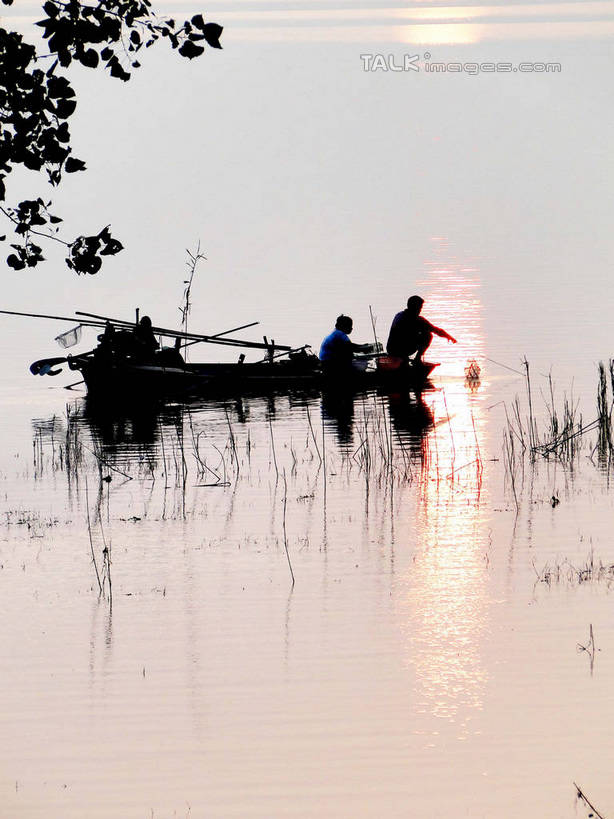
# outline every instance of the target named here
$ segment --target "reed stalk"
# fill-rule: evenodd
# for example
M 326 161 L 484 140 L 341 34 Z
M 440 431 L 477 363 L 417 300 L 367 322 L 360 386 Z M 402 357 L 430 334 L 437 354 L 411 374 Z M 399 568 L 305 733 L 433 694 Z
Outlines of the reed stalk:
M 276 476 L 277 481 L 279 477 L 279 471 L 277 463 L 273 430 L 271 418 L 269 414 L 269 423 L 270 435 L 272 451 L 273 462 L 275 470 Z
M 103 588 L 95 556 L 91 527 L 91 523 L 89 509 L 89 502 L 87 476 L 85 482 L 85 492 L 86 506 L 87 520 L 89 540 L 92 562 L 94 566 L 99 592 L 101 595 L 103 592 Z
M 292 565 L 290 558 L 288 546 L 286 523 L 287 499 L 287 487 L 286 472 L 284 468 L 283 475 L 284 488 L 283 505 L 283 512 L 282 525 L 284 546 L 292 581 L 292 588 L 295 584 L 295 578 Z
M 573 784 L 576 789 L 577 794 L 577 798 L 582 800 L 589 808 L 598 819 L 605 819 L 605 818 L 588 798 L 579 785 L 578 786 L 574 780 Z
M 322 456 L 319 449 L 315 434 L 313 428 L 310 414 L 308 405 L 306 406 L 306 410 L 308 422 L 309 429 L 319 458 L 320 464 L 322 464 Z

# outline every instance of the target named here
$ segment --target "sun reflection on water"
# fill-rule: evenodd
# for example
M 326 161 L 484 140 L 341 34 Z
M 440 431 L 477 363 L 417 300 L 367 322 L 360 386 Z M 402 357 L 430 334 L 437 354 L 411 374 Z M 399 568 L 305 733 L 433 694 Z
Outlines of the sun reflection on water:
M 487 674 L 481 659 L 481 644 L 487 628 L 489 609 L 486 587 L 488 563 L 488 531 L 485 521 L 482 455 L 486 420 L 479 392 L 463 381 L 464 369 L 469 352 L 472 358 L 483 358 L 485 342 L 483 332 L 479 269 L 454 257 L 445 239 L 433 239 L 433 256 L 425 263 L 429 272 L 417 291 L 425 297 L 424 315 L 459 338 L 458 345 L 437 346 L 437 355 L 427 356 L 443 362 L 435 391 L 424 398 L 434 421 L 430 432 L 422 438 L 415 524 L 405 535 L 413 551 L 413 563 L 402 583 L 400 616 L 410 662 L 416 673 L 417 711 L 457 721 L 463 732 L 471 710 L 481 707 Z

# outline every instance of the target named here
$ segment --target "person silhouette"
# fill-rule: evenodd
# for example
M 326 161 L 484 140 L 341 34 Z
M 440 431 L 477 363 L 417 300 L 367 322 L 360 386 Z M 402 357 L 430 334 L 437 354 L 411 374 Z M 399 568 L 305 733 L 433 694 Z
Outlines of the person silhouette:
M 433 335 L 437 335 L 453 343 L 457 343 L 455 338 L 441 328 L 437 327 L 420 315 L 424 301 L 420 296 L 414 295 L 408 299 L 406 309 L 396 314 L 392 322 L 386 348 L 388 355 L 392 357 L 407 359 L 415 353 L 415 362 L 422 362 L 424 354 L 429 347 L 433 339 Z
M 325 375 L 339 375 L 346 376 L 351 374 L 354 351 L 365 352 L 372 348 L 369 344 L 357 345 L 350 341 L 349 336 L 353 329 L 353 319 L 343 314 L 336 318 L 335 328 L 323 341 L 320 348 L 319 357 L 322 364 L 322 369 Z
M 152 360 L 155 353 L 159 346 L 152 328 L 152 322 L 150 316 L 143 316 L 138 324 L 134 329 L 133 334 L 136 343 L 133 357 L 145 362 Z

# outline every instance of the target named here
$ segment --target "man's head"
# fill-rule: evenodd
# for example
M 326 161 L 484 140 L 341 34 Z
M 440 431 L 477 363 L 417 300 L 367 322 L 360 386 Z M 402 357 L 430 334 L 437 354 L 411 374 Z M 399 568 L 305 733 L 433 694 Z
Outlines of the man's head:
M 410 314 L 417 316 L 420 314 L 424 301 L 420 296 L 414 295 L 408 299 L 407 304 L 407 309 Z
M 342 315 L 338 316 L 336 320 L 335 329 L 339 330 L 347 334 L 351 334 L 353 327 L 353 322 L 350 316 Z
M 148 329 L 152 328 L 152 322 L 150 317 L 146 315 L 141 318 L 139 323 L 141 327 Z

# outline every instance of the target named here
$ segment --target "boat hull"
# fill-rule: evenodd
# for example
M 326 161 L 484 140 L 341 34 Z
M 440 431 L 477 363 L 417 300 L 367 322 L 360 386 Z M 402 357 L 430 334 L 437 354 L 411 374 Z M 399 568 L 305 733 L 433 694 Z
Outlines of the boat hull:
M 436 365 L 425 362 L 393 371 L 376 369 L 364 371 L 353 371 L 341 377 L 325 375 L 318 366 L 311 364 L 297 364 L 291 361 L 249 364 L 231 364 L 213 363 L 187 364 L 183 367 L 170 367 L 153 364 L 132 364 L 127 362 L 117 365 L 102 364 L 91 358 L 73 362 L 72 367 L 81 371 L 90 396 L 102 399 L 145 398 L 178 398 L 192 396 L 238 395 L 310 389 L 357 391 L 388 387 L 392 389 L 410 389 L 423 388 Z

